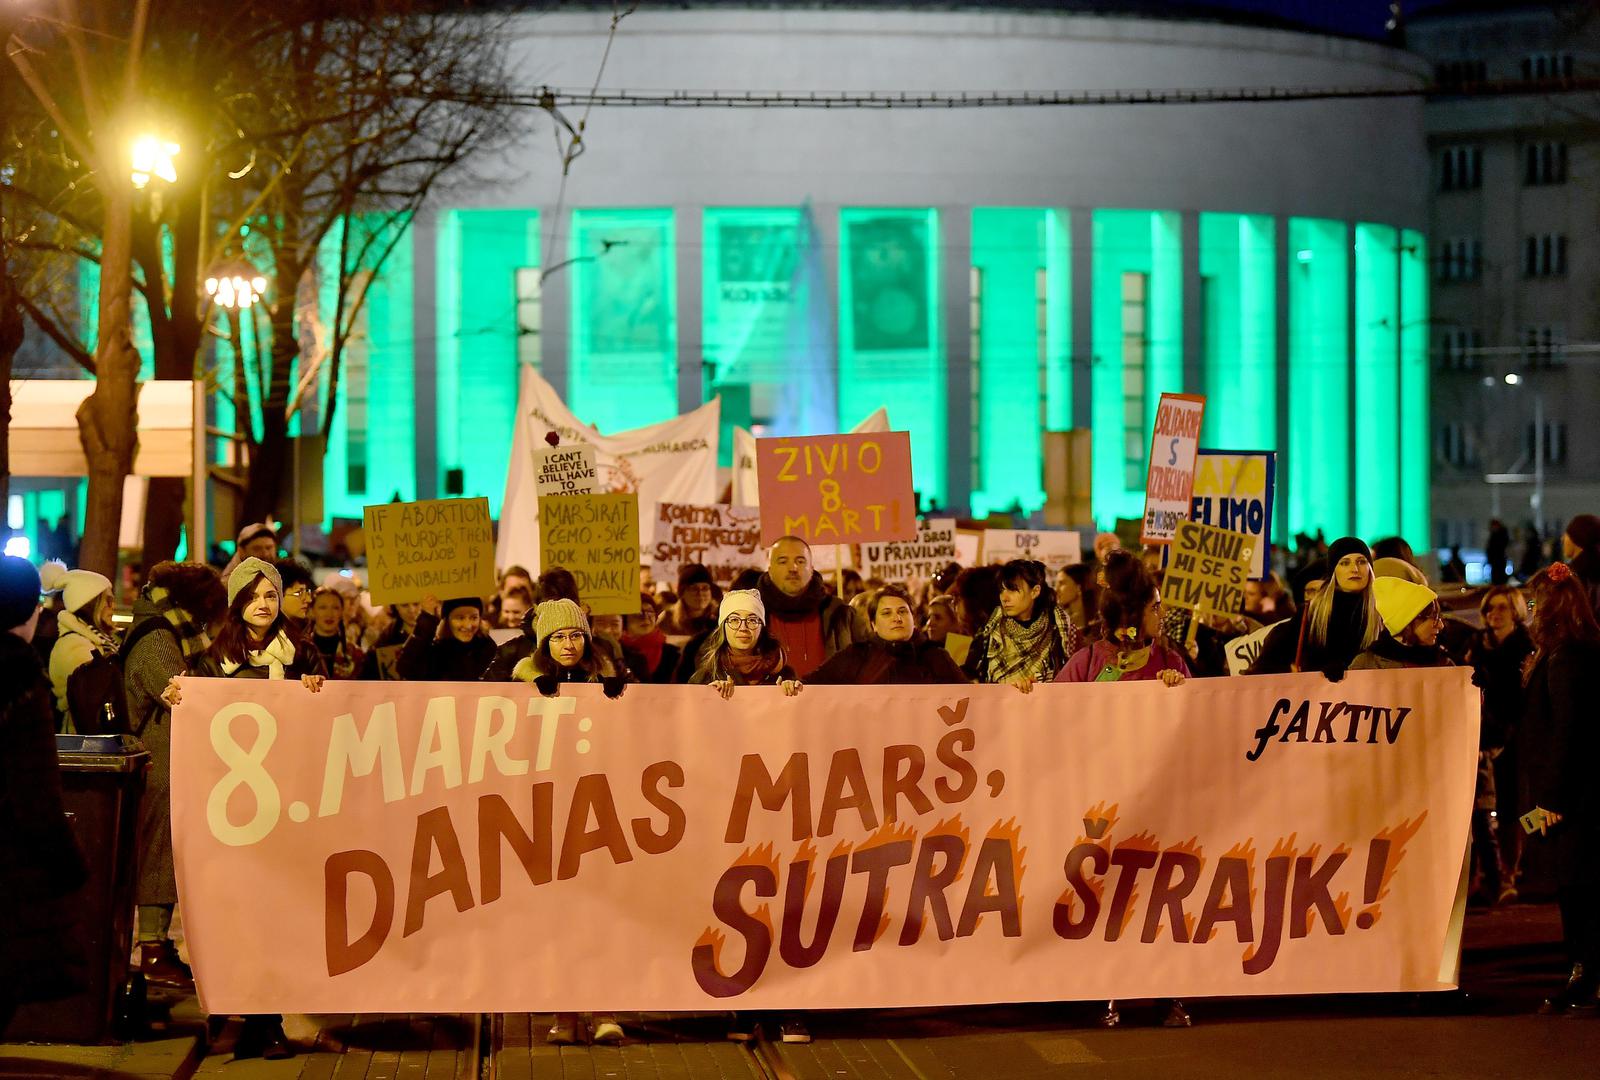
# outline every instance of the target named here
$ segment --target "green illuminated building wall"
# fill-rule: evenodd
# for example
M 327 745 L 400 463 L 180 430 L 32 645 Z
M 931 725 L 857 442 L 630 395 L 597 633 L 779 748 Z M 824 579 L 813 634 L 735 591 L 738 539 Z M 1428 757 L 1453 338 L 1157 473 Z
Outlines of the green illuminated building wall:
M 1349 260 L 1346 225 L 1340 221 L 1292 217 L 1289 223 L 1289 443 L 1286 462 L 1290 534 L 1325 530 L 1330 540 L 1349 532 L 1349 380 L 1348 376 Z
M 571 342 L 568 405 L 579 418 L 606 433 L 647 425 L 678 415 L 675 232 L 671 209 L 574 210 L 568 256 L 571 260 Z
M 1096 210 L 1093 217 L 1093 449 L 1093 509 L 1102 524 L 1118 517 L 1141 517 L 1151 427 L 1161 392 L 1181 392 L 1183 379 L 1181 222 L 1176 211 Z
M 930 209 L 848 209 L 841 210 L 840 247 L 839 414 L 846 418 L 862 418 L 881 406 L 888 406 L 892 428 L 911 432 L 914 484 L 925 500 L 933 497 L 946 506 L 947 398 L 940 298 L 937 211 Z
M 1276 314 L 1275 283 L 1275 222 L 1269 215 L 1199 214 L 1199 257 L 1202 282 L 1203 339 L 1205 383 L 1208 400 L 1201 444 L 1213 448 L 1275 449 L 1277 441 Z
M 1355 306 L 1356 345 L 1354 482 L 1357 494 L 1354 526 L 1356 534 L 1372 539 L 1393 535 L 1399 530 L 1399 338 L 1397 231 L 1389 226 L 1360 223 L 1355 228 L 1356 287 Z
M 437 454 L 440 494 L 444 492 L 443 476 L 451 469 L 462 469 L 464 495 L 488 497 L 492 513 L 498 514 L 504 494 L 517 403 L 519 352 L 517 270 L 540 267 L 539 212 L 522 209 L 451 210 L 440 217 L 437 233 Z
M 1417 552 L 1431 546 L 1430 426 L 1429 311 L 1428 288 L 1428 240 L 1422 233 L 1407 229 L 1402 233 L 1400 259 L 1401 306 L 1400 451 L 1400 531 Z
M 392 243 L 392 249 L 375 274 L 364 268 L 346 274 L 347 304 L 353 304 L 361 287 L 366 287 L 365 299 L 355 316 L 344 351 L 332 424 L 328 427 L 324 474 L 324 518 L 360 518 L 366 504 L 416 499 L 416 420 L 413 354 L 413 252 L 409 221 L 376 214 L 352 218 L 346 265 L 358 265 L 358 253 L 366 252 L 369 266 Z M 331 329 L 336 310 L 341 234 L 337 227 L 325 240 L 320 253 L 323 270 L 322 308 L 324 321 Z M 321 379 L 325 401 L 327 373 Z
M 792 384 L 810 373 L 795 369 L 808 358 L 791 354 L 805 302 L 803 282 L 797 278 L 803 212 L 798 208 L 707 208 L 702 215 L 702 355 L 707 368 L 704 390 L 707 396 L 722 395 L 720 464 L 731 465 L 733 427 L 769 423 L 780 396 L 792 391 Z
M 1044 505 L 1042 431 L 1071 427 L 1070 238 L 1066 211 L 1023 208 L 977 208 L 972 211 L 972 281 L 978 296 L 977 356 L 978 383 L 977 418 L 978 470 L 970 504 L 974 517 L 1019 506 L 1028 513 Z

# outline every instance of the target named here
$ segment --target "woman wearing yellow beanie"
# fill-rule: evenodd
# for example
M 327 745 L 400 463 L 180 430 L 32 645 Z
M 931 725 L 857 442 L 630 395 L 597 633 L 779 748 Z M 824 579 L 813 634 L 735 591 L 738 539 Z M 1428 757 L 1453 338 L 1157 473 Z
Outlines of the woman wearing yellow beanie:
M 1431 588 L 1400 577 L 1378 577 L 1373 584 L 1377 607 L 1389 634 L 1375 641 L 1351 663 L 1350 670 L 1390 669 L 1452 666 L 1452 662 L 1437 640 L 1444 621 L 1437 596 Z

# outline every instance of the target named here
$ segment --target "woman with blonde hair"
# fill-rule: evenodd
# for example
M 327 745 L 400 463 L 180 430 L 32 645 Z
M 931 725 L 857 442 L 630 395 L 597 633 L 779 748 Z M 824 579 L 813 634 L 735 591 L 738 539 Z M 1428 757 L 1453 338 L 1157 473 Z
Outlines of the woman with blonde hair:
M 1362 539 L 1344 536 L 1330 545 L 1325 578 L 1313 596 L 1307 587 L 1308 601 L 1297 615 L 1276 625 L 1264 641 L 1261 653 L 1246 674 L 1276 674 L 1319 670 L 1331 681 L 1340 681 L 1354 659 L 1387 634 L 1377 605 L 1371 551 Z

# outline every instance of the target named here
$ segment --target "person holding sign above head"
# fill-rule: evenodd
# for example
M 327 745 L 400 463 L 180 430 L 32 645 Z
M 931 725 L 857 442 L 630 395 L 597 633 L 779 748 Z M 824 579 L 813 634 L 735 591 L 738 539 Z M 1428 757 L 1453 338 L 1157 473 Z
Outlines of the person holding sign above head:
M 829 658 L 868 636 L 868 626 L 842 600 L 829 594 L 814 570 L 809 543 L 799 537 L 785 536 L 776 541 L 769 551 L 768 571 L 760 578 L 757 586 L 767 613 L 769 628 L 784 648 L 789 663 L 799 678 L 806 678 Z
M 1558 899 L 1565 945 L 1572 965 L 1566 986 L 1539 1006 L 1541 1014 L 1592 1014 L 1600 1009 L 1600 818 L 1600 790 L 1595 783 L 1595 767 L 1600 758 L 1600 729 L 1595 722 L 1591 677 L 1600 666 L 1600 630 L 1585 585 L 1571 567 L 1561 562 L 1537 573 L 1527 584 L 1532 618 L 1530 630 L 1536 649 L 1527 682 L 1527 695 L 1519 746 L 1525 781 L 1523 828 L 1544 837 L 1554 850 Z
M 731 698 L 737 686 L 779 685 L 786 696 L 796 696 L 803 688 L 788 665 L 783 647 L 767 628 L 765 607 L 757 590 L 734 590 L 724 596 L 719 609 L 720 623 L 701 652 L 701 664 L 688 681 L 692 685 L 711 685 L 725 699 Z
M 495 658 L 496 646 L 483 625 L 483 601 L 478 597 L 456 598 L 442 602 L 430 594 L 424 598 L 415 631 L 400 653 L 397 666 L 401 678 L 410 681 L 478 681 Z
M 871 593 L 866 612 L 872 628 L 872 638 L 852 644 L 813 672 L 809 678 L 811 683 L 852 685 L 955 684 L 970 681 L 942 645 L 922 638 L 916 634 L 916 621 L 908 594 L 898 586 L 886 586 Z
M 964 669 L 980 683 L 1008 684 L 1028 694 L 1036 683 L 1051 681 L 1078 649 L 1082 636 L 1068 614 L 1057 603 L 1055 591 L 1047 585 L 1046 565 L 1032 559 L 1014 559 L 999 568 L 1000 606 L 977 631 Z
M 1159 588 L 1138 555 L 1118 549 L 1109 553 L 1102 569 L 1104 581 L 1099 591 L 1100 617 L 1103 628 L 1103 638 L 1077 651 L 1054 677 L 1055 682 L 1159 681 L 1174 687 L 1190 676 L 1184 654 L 1167 644 Z
M 1373 588 L 1374 578 L 1370 548 L 1357 537 L 1341 537 L 1330 546 L 1324 575 L 1317 584 L 1308 582 L 1304 590 L 1305 601 L 1296 615 L 1276 625 L 1268 635 L 1257 658 L 1246 674 L 1280 674 L 1305 671 L 1321 671 L 1331 681 L 1340 681 L 1351 662 L 1386 633 Z

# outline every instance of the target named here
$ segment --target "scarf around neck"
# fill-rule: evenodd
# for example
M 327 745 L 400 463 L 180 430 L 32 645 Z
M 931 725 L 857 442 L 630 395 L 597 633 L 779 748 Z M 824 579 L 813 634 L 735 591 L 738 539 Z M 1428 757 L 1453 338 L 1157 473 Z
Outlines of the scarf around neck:
M 762 600 L 770 618 L 781 618 L 787 621 L 799 621 L 819 613 L 829 595 L 821 577 L 814 573 L 809 583 L 799 596 L 791 596 L 783 592 L 769 576 L 764 574 L 759 580 L 758 585 Z
M 158 586 L 151 585 L 146 587 L 144 594 L 159 615 L 173 628 L 186 663 L 194 661 L 209 649 L 211 641 L 205 627 L 198 625 L 191 615 L 174 600 L 168 590 Z
M 57 618 L 58 626 L 63 630 L 80 636 L 88 640 L 95 653 L 104 656 L 114 655 L 118 650 L 118 644 L 116 640 L 102 631 L 99 627 L 88 624 L 70 612 L 60 612 Z
M 1031 621 L 1024 623 L 997 609 L 983 631 L 988 644 L 985 659 L 987 668 L 986 681 L 999 684 L 1021 674 L 1035 681 L 1048 681 L 1077 648 L 1077 630 L 1061 608 L 1053 605 L 1036 613 Z
M 268 679 L 285 679 L 285 669 L 293 664 L 295 659 L 295 645 L 282 631 L 264 648 L 258 651 L 247 651 L 245 661 L 251 667 L 268 669 Z M 231 676 L 243 668 L 246 664 L 230 659 L 223 659 L 220 664 L 224 675 Z
M 622 645 L 638 652 L 645 661 L 648 669 L 647 675 L 655 672 L 660 666 L 666 640 L 665 634 L 659 627 L 644 635 L 622 635 Z

